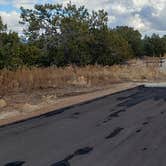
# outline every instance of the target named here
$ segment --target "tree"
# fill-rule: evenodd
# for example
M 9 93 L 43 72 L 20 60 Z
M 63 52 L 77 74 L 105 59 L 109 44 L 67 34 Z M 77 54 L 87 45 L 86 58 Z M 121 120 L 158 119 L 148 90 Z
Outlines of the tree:
M 143 41 L 144 45 L 143 43 L 144 47 L 144 55 L 149 56 L 155 56 L 154 46 L 152 42 L 151 43 L 151 38 L 147 36 L 145 36 Z
M 43 66 L 45 67 L 53 65 L 58 66 L 74 65 L 83 66 L 90 64 L 111 65 L 118 64 L 131 58 L 138 57 L 145 55 L 152 56 L 163 56 L 166 52 L 166 36 L 160 37 L 159 35 L 153 34 L 151 37 L 145 36 L 143 40 L 141 34 L 139 31 L 127 26 L 123 26 L 112 29 L 109 28 L 108 23 L 108 13 L 103 10 L 94 11 L 90 12 L 83 6 L 78 7 L 70 2 L 65 6 L 58 4 L 35 5 L 33 9 L 27 9 L 21 8 L 21 24 L 26 25 L 24 31 L 26 40 L 22 40 L 18 34 L 14 32 L 7 32 L 7 26 L 3 24 L 1 17 L 0 18 L 0 69 L 5 68 L 11 69 L 23 66 L 25 65 L 29 67 L 34 66 Z
M 164 55 L 166 52 L 166 40 L 165 36 L 161 37 L 159 35 L 155 34 L 154 34 L 150 37 L 145 36 L 144 41 L 143 39 L 144 43 L 144 49 L 145 55 L 150 56 L 164 56 Z
M 96 11 L 92 11 L 92 13 L 89 20 L 90 28 L 93 32 L 94 29 L 98 29 L 100 30 L 108 27 L 108 13 L 103 10 L 100 10 Z
M 66 6 L 58 5 L 60 4 L 53 5 L 49 4 L 43 5 L 35 5 L 35 9 L 32 10 L 21 8 L 21 24 L 28 25 L 28 28 L 24 30 L 25 34 L 29 39 L 29 43 L 30 42 L 34 44 L 38 43 L 45 53 L 42 62 L 46 65 L 55 65 L 60 66 L 70 64 L 82 65 L 86 65 L 91 63 L 91 56 L 89 48 L 90 46 L 90 40 L 93 35 L 93 31 L 96 29 L 100 30 L 107 26 L 107 21 L 108 19 L 107 14 L 104 10 L 100 10 L 96 12 L 89 13 L 87 9 L 84 6 L 78 7 L 70 2 Z
M 1 32 L 6 31 L 7 27 L 7 25 L 5 24 L 3 24 L 1 16 L 0 17 L 0 33 L 3 33 Z
M 142 56 L 143 54 L 143 46 L 141 38 L 142 37 L 141 33 L 137 30 L 134 30 L 133 28 L 125 26 L 118 26 L 118 27 L 114 29 L 117 32 L 127 41 L 128 41 L 129 44 L 133 51 L 133 54 L 138 57 Z
M 111 65 L 119 63 L 128 59 L 132 57 L 132 52 L 130 46 L 129 46 L 127 41 L 120 35 L 117 32 L 106 29 L 108 28 L 102 30 L 102 31 L 98 29 L 95 30 L 93 36 L 91 43 L 91 48 L 92 60 L 92 64 L 96 64 L 95 63 L 103 65 Z

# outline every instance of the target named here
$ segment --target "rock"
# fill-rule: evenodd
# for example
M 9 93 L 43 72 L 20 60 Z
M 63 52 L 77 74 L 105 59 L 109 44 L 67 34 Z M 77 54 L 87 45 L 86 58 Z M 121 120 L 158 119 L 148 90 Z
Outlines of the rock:
M 71 84 L 78 86 L 87 86 L 88 85 L 88 81 L 84 76 L 80 76 L 76 78 L 74 78 L 74 80 L 68 82 Z
M 18 81 L 17 80 L 13 80 L 12 84 L 13 82 L 13 88 L 18 89 L 19 87 L 20 86 Z
M 42 98 L 43 102 L 50 103 L 55 102 L 55 101 L 57 98 L 56 94 L 52 95 L 48 95 L 42 96 Z
M 7 104 L 5 100 L 4 99 L 0 99 L 0 108 L 3 108 L 7 106 Z
M 14 110 L 10 111 L 0 112 L 0 120 L 7 119 L 11 117 L 13 117 L 19 115 L 19 112 L 17 110 Z
M 28 103 L 27 103 L 23 105 L 21 109 L 22 109 L 23 112 L 32 112 L 38 110 L 40 108 L 39 105 L 32 105 Z

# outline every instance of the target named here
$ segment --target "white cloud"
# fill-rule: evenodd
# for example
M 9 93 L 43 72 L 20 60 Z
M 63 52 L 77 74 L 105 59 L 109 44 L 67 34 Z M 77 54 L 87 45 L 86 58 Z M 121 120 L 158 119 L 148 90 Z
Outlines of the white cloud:
M 0 3 L 0 5 L 5 5 L 9 4 L 9 0 L 1 0 Z
M 113 23 L 116 19 L 116 17 L 114 16 L 108 16 L 108 21 L 109 19 L 108 24 L 109 24 Z
M 22 29 L 22 27 L 19 23 L 19 15 L 16 11 L 6 12 L 2 12 L 1 10 L 0 14 L 5 25 L 6 23 L 7 25 L 9 30 L 15 31 L 21 33 Z
M 129 12 L 127 8 L 125 8 L 127 7 L 123 5 L 118 3 L 114 3 L 110 8 L 110 10 L 113 11 L 111 12 L 116 14 L 119 15 L 125 14 Z
M 102 8 L 106 10 L 109 14 L 109 25 L 113 27 L 117 25 L 124 25 L 133 26 L 134 28 L 139 30 L 144 33 L 150 31 L 158 32 L 162 33 L 166 32 L 166 24 L 165 20 L 166 14 L 166 0 L 89 0 L 91 1 L 85 0 L 71 0 L 71 2 L 75 3 L 79 5 L 85 5 L 87 8 L 97 10 Z M 65 3 L 70 2 L 67 0 L 59 0 L 59 2 L 61 2 Z
M 28 9 L 33 8 L 33 6 L 39 1 L 35 0 L 13 0 L 13 6 L 17 8 L 20 8 L 21 6 L 25 8 L 30 8 Z
M 149 26 L 148 23 L 144 22 L 137 13 L 136 15 L 135 15 L 129 19 L 128 25 L 135 28 L 136 29 L 140 31 L 148 31 L 149 30 Z
M 56 3 L 61 3 L 65 4 L 70 1 L 78 5 L 85 5 L 88 9 L 92 10 L 105 9 L 109 14 L 109 24 L 111 27 L 115 27 L 117 25 L 125 25 L 132 26 L 137 29 L 144 33 L 148 33 L 148 31 L 152 32 L 158 32 L 162 34 L 166 32 L 166 24 L 165 20 L 166 16 L 166 0 L 0 0 L 0 5 L 4 5 L 9 3 L 13 5 L 13 7 L 20 8 L 20 6 L 22 6 L 26 8 L 33 8 L 33 6 L 37 3 L 47 3 L 51 2 Z M 21 28 L 21 27 L 18 23 L 19 18 L 19 14 L 14 11 L 12 11 L 8 13 L 6 12 L 0 12 L 0 14 L 8 24 L 9 28 L 10 28 L 19 32 L 20 32 Z
M 133 6 L 138 9 L 139 9 L 145 6 L 146 5 L 147 5 L 151 2 L 148 0 L 133 0 Z
M 12 5 L 17 8 L 20 8 L 21 6 L 28 9 L 32 9 L 33 8 L 35 4 L 40 4 L 38 3 L 42 4 L 52 2 L 51 0 L 12 0 Z

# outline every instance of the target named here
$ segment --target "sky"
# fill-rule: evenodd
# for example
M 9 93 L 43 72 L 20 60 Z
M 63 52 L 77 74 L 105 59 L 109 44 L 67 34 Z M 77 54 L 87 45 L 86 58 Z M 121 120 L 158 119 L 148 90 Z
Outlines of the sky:
M 166 33 L 166 20 L 165 22 L 166 14 L 166 0 L 69 0 L 72 2 L 80 6 L 81 5 L 85 5 L 89 10 L 93 10 L 104 9 L 108 12 L 109 16 L 109 25 L 112 29 L 113 28 L 117 26 L 125 25 L 133 27 L 138 30 L 144 35 L 146 35 L 144 34 L 150 35 L 153 33 L 157 33 L 161 35 L 165 35 Z M 9 29 L 13 31 L 15 31 L 21 34 L 23 28 L 19 23 L 20 7 L 22 6 L 25 8 L 33 8 L 34 4 L 55 3 L 61 3 L 65 4 L 70 1 L 68 0 L 0 0 L 0 14 L 3 20 L 3 22 L 7 24 Z

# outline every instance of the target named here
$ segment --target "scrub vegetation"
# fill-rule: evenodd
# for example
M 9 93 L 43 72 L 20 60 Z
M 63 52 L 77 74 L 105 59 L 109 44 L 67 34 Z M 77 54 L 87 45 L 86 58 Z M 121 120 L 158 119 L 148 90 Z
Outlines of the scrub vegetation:
M 35 5 L 33 9 L 26 9 L 21 6 L 20 24 L 25 25 L 24 34 L 25 35 L 21 36 L 15 32 L 9 31 L 0 16 L 0 90 L 1 96 L 12 91 L 26 91 L 39 89 L 56 88 L 61 88 L 69 86 L 79 86 L 90 87 L 92 86 L 109 84 L 114 82 L 144 80 L 148 79 L 150 80 L 155 79 L 162 75 L 158 67 L 142 65 L 124 65 L 125 62 L 131 61 L 141 62 L 143 65 L 143 60 L 137 60 L 143 58 L 144 56 L 155 57 L 162 57 L 166 52 L 166 36 L 161 37 L 155 33 L 150 37 L 146 36 L 143 38 L 140 32 L 131 27 L 122 26 L 111 29 L 108 25 L 108 16 L 107 12 L 103 10 L 93 11 L 89 11 L 83 6 L 78 7 L 71 3 L 69 3 L 65 6 L 58 4 Z
M 25 9 L 21 6 L 20 24 L 25 25 L 24 34 L 21 38 L 16 32 L 8 31 L 7 29 L 7 25 L 4 25 L 0 17 L 0 69 L 5 68 L 11 70 L 24 67 L 49 67 L 51 66 L 62 67 L 70 65 L 82 66 L 91 65 L 100 65 L 104 66 L 106 65 L 110 66 L 116 64 L 120 64 L 127 60 L 144 56 L 163 56 L 166 52 L 166 36 L 161 37 L 155 33 L 151 37 L 145 36 L 143 39 L 140 32 L 131 27 L 123 26 L 111 29 L 108 25 L 108 15 L 106 11 L 102 10 L 94 11 L 90 12 L 83 6 L 78 7 L 71 3 L 69 3 L 65 6 L 58 4 L 35 5 L 34 9 Z
M 64 67 L 59 67 L 35 68 L 37 67 L 31 68 L 26 68 L 18 69 L 13 71 L 4 69 L 0 71 L 0 95 L 4 95 L 11 92 L 25 92 L 48 89 L 63 89 L 69 87 L 74 89 L 79 88 L 83 88 L 102 87 L 116 83 L 125 82 L 144 82 L 151 81 L 164 80 L 165 76 L 166 76 L 166 72 L 160 70 L 159 63 L 155 63 L 147 66 L 147 64 L 142 60 L 132 60 L 131 64 L 123 65 L 104 66 L 92 65 L 87 66 L 83 67 L 72 66 Z

